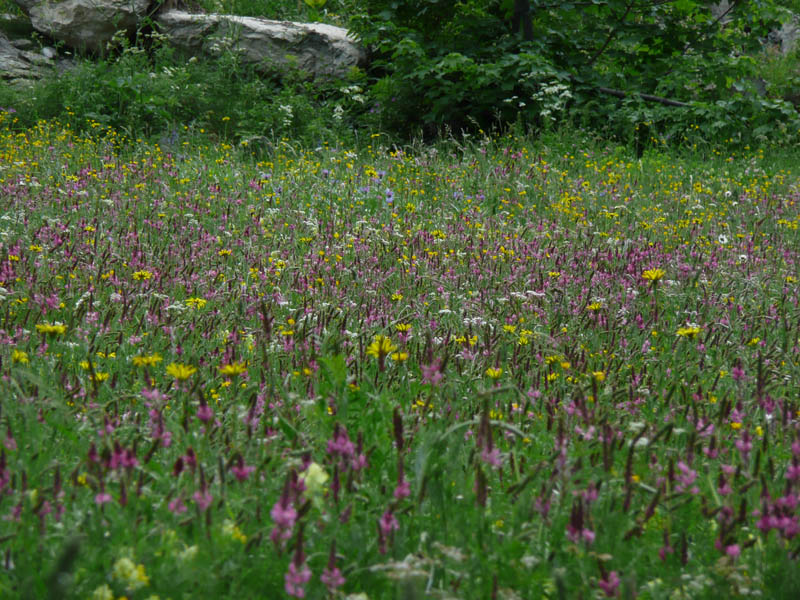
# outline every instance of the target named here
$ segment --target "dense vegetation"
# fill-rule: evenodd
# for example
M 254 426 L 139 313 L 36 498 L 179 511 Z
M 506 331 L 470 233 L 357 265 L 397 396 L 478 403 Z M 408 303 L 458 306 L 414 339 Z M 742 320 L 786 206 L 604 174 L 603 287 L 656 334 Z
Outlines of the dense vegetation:
M 664 157 L 629 160 L 626 152 L 572 137 L 570 141 L 472 138 L 426 148 L 391 149 L 377 136 L 362 150 L 323 145 L 312 151 L 284 142 L 258 163 L 225 144 L 210 146 L 183 134 L 165 145 L 136 142 L 98 123 L 84 136 L 52 121 L 20 132 L 13 113 L 2 113 L 0 255 L 2 403 L 0 589 L 5 597 L 130 598 L 330 596 L 355 598 L 556 598 L 636 596 L 641 598 L 798 597 L 800 416 L 796 385 L 800 372 L 800 185 L 796 172 L 762 154 L 722 154 L 703 163 Z
M 333 140 L 353 142 L 381 131 L 400 141 L 423 135 L 427 140 L 447 132 L 505 130 L 509 127 L 535 133 L 565 126 L 587 128 L 636 148 L 638 152 L 660 146 L 691 148 L 721 144 L 795 146 L 800 132 L 797 104 L 800 99 L 800 51 L 782 52 L 776 32 L 792 18 L 793 1 L 736 2 L 714 7 L 696 1 L 603 0 L 569 3 L 525 2 L 521 0 L 407 1 L 255 2 L 251 0 L 204 1 L 189 4 L 195 9 L 291 19 L 320 20 L 349 27 L 370 50 L 370 64 L 365 70 L 354 70 L 347 81 L 310 82 L 302 73 L 285 73 L 266 80 L 240 64 L 236 55 L 228 52 L 219 61 L 187 60 L 162 45 L 157 34 L 145 27 L 136 40 L 119 39 L 104 58 L 80 61 L 77 68 L 26 91 L 0 87 L 0 106 L 13 106 L 28 127 L 41 118 L 56 118 L 82 130 L 88 118 L 138 136 L 168 137 L 185 125 L 234 142 L 256 137 L 275 141 L 285 137 L 313 144 Z
M 791 104 L 798 58 L 755 41 L 787 15 L 777 3 L 735 4 L 736 15 L 721 28 L 700 4 L 598 2 L 536 6 L 530 30 L 511 27 L 516 2 L 264 2 L 200 0 L 201 9 L 350 24 L 373 50 L 371 67 L 339 82 L 312 82 L 300 72 L 262 79 L 228 53 L 217 62 L 181 59 L 149 30 L 30 88 L 0 87 L 0 597 L 109 600 L 178 600 L 183 598 L 496 599 L 639 598 L 649 600 L 800 597 L 800 180 L 797 170 L 797 112 Z

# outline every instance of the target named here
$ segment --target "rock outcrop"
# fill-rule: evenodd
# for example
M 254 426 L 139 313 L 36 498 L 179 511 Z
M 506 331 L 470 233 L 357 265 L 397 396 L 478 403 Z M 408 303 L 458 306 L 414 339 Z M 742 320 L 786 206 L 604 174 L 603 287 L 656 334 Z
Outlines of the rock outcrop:
M 11 84 L 24 84 L 39 79 L 51 70 L 56 64 L 55 60 L 56 54 L 55 50 L 49 47 L 39 48 L 30 40 L 31 29 L 30 24 L 19 18 L 9 15 L 0 15 L 0 79 Z
M 151 8 L 152 0 L 13 0 L 29 17 L 34 29 L 77 50 L 86 50 L 102 53 L 117 31 L 124 31 L 132 35 Z
M 261 73 L 272 74 L 293 67 L 298 68 L 312 76 L 324 78 L 344 77 L 351 68 L 364 63 L 366 56 L 364 50 L 350 37 L 345 29 L 327 24 L 282 22 L 257 18 L 212 14 L 195 14 L 171 9 L 156 16 L 156 23 L 170 45 L 191 55 L 214 56 L 226 51 L 236 52 L 244 63 L 252 65 Z

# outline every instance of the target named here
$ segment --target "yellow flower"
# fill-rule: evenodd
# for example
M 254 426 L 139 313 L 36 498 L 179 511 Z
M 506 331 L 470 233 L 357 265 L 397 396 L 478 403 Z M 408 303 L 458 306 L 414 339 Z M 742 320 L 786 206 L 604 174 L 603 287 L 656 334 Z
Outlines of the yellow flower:
M 367 348 L 367 354 L 375 357 L 379 359 L 397 350 L 397 346 L 393 344 L 388 336 L 380 335 L 376 335 L 372 343 Z
M 391 300 L 394 301 L 399 301 L 403 299 L 403 295 L 399 293 L 394 293 L 393 295 L 392 293 Z
M 233 521 L 229 519 L 224 519 L 222 526 L 222 530 L 223 534 L 244 544 L 247 542 L 247 537 Z
M 407 360 L 409 356 L 410 355 L 406 352 L 398 352 L 391 354 L 391 358 L 396 362 L 403 362 Z
M 604 382 L 606 378 L 606 375 L 604 371 L 593 371 L 592 374 L 594 378 L 597 382 Z
M 117 560 L 113 566 L 112 571 L 112 578 L 126 586 L 126 589 L 132 591 L 148 585 L 149 579 L 142 564 L 136 565 L 130 558 L 124 557 Z
M 197 297 L 190 297 L 185 300 L 186 305 L 193 308 L 197 309 L 201 309 L 207 304 L 207 300 L 203 298 Z
M 148 280 L 152 278 L 152 272 L 145 270 L 140 270 L 133 273 L 133 279 L 137 281 Z
M 194 366 L 173 362 L 166 367 L 166 372 L 170 375 L 179 380 L 185 380 L 192 376 L 197 370 Z
M 676 333 L 679 337 L 683 337 L 694 338 L 700 333 L 702 327 L 696 326 L 691 326 L 679 328 Z
M 243 373 L 247 370 L 246 363 L 233 362 L 219 367 L 218 369 L 222 375 L 229 376 L 236 376 Z
M 658 281 L 663 278 L 666 273 L 663 269 L 657 268 L 653 269 L 649 269 L 644 271 L 642 275 L 643 278 L 654 283 Z
M 492 379 L 497 380 L 502 374 L 504 370 L 500 367 L 490 367 L 486 369 L 485 374 Z
M 163 359 L 159 353 L 155 353 L 151 355 L 140 355 L 133 357 L 132 361 L 135 366 L 140 367 L 147 367 L 154 366 L 158 363 L 162 361 Z
M 410 331 L 412 327 L 410 324 L 402 323 L 400 323 L 395 325 L 395 329 L 399 332 L 404 333 Z
M 91 600 L 114 600 L 114 594 L 112 589 L 107 584 L 103 584 L 95 589 L 90 597 Z
M 106 372 L 96 372 L 91 378 L 94 382 L 98 383 L 106 380 L 110 378 L 110 373 Z
M 39 333 L 61 335 L 65 333 L 67 329 L 67 326 L 60 323 L 51 324 L 47 323 L 40 323 L 35 326 Z
M 592 302 L 592 303 L 588 305 L 586 309 L 589 311 L 597 311 L 603 308 L 603 306 L 601 302 Z
M 12 363 L 18 363 L 25 364 L 29 363 L 29 359 L 28 354 L 24 351 L 22 351 L 15 349 L 12 352 Z

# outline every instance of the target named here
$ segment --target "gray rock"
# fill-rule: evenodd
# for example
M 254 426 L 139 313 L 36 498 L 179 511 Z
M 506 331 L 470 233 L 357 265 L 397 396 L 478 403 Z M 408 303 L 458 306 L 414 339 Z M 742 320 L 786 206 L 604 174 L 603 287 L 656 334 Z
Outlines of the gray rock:
M 117 31 L 134 32 L 142 19 L 148 12 L 152 0 L 14 0 L 30 18 L 31 23 L 34 29 L 74 49 L 104 52 L 108 43 Z
M 325 24 L 310 24 L 274 21 L 264 19 L 213 14 L 204 15 L 175 10 L 170 10 L 157 15 L 156 20 L 162 34 L 166 36 L 168 43 L 190 55 L 217 56 L 228 50 L 237 53 L 244 64 L 254 65 L 260 73 L 269 74 L 295 66 L 315 78 L 343 78 L 352 67 L 363 64 L 366 59 L 365 51 L 348 34 L 347 29 Z
M 53 60 L 47 58 L 39 53 L 19 48 L 14 45 L 4 33 L 0 31 L 0 79 L 13 84 L 22 84 L 34 81 L 44 76 L 55 64 Z

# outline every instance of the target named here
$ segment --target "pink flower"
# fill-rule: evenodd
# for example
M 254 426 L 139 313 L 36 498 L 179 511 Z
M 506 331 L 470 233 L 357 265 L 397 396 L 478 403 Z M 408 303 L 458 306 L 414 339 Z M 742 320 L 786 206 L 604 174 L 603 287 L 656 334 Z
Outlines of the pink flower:
M 273 507 L 270 513 L 273 520 L 277 526 L 283 529 L 290 529 L 294 526 L 297 516 L 297 512 L 291 504 L 284 504 L 283 499 L 280 499 Z
M 285 591 L 290 596 L 298 598 L 305 598 L 305 584 L 311 579 L 311 571 L 305 562 L 297 566 L 293 560 L 289 565 L 288 571 L 285 575 Z
M 179 496 L 174 498 L 169 502 L 168 507 L 170 511 L 177 515 L 181 514 L 186 512 L 187 508 L 182 498 Z
M 211 407 L 207 403 L 203 401 L 198 408 L 196 417 L 204 423 L 207 423 L 213 419 L 213 411 Z
M 212 495 L 205 489 L 196 491 L 193 495 L 193 499 L 201 511 L 205 511 L 209 507 L 213 500 Z
M 391 510 L 387 510 L 382 516 L 379 522 L 380 530 L 383 535 L 388 535 L 393 531 L 399 529 L 399 524 L 396 518 Z
M 326 567 L 323 572 L 320 578 L 322 582 L 328 589 L 332 593 L 337 588 L 341 586 L 345 583 L 345 579 L 337 566 L 332 568 Z
M 255 469 L 255 467 L 246 465 L 245 464 L 242 457 L 240 455 L 236 464 L 230 468 L 236 478 L 240 482 L 245 481 L 249 476 Z
M 725 553 L 730 557 L 735 558 L 739 557 L 741 553 L 741 547 L 737 544 L 728 545 L 725 549 Z
M 94 498 L 95 502 L 98 506 L 102 506 L 104 504 L 112 501 L 112 496 L 108 493 L 104 491 L 100 491 Z
M 440 370 L 441 365 L 439 361 L 437 361 L 430 365 L 421 365 L 423 383 L 428 383 L 436 387 L 444 377 Z
M 617 591 L 620 583 L 620 579 L 616 571 L 612 571 L 605 577 L 598 581 L 598 585 L 608 597 L 613 597 L 617 595 Z
M 401 480 L 398 484 L 394 491 L 394 498 L 398 500 L 404 499 L 410 495 L 410 483 L 405 480 Z

